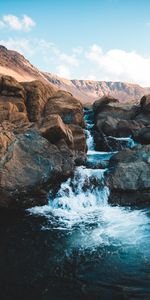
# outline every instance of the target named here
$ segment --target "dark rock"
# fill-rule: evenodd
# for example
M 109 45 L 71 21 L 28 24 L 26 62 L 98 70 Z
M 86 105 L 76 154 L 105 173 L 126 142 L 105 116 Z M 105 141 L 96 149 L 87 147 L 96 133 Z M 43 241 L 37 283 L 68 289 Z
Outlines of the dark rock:
M 127 149 L 120 152 L 116 154 L 111 158 L 109 166 L 110 167 L 110 171 L 108 175 L 107 181 L 111 191 L 110 202 L 116 204 L 120 204 L 129 205 L 138 203 L 139 204 L 150 203 L 150 146 L 139 146 L 133 150 Z
M 149 127 L 145 127 L 139 130 L 134 133 L 134 139 L 141 144 L 145 144 L 146 145 L 150 144 L 150 125 Z
M 106 107 L 109 103 L 116 103 L 120 102 L 116 99 L 112 97 L 106 96 L 104 96 L 98 100 L 95 101 L 93 105 L 93 110 L 95 114 L 97 114 L 103 110 L 105 106 Z

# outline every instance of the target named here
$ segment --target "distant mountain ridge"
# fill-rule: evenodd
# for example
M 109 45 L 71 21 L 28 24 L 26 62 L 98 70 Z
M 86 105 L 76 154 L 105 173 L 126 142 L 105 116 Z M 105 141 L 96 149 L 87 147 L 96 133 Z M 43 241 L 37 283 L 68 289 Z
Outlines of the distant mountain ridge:
M 150 93 L 150 87 L 141 87 L 140 85 L 127 83 L 123 82 L 102 81 L 80 80 L 70 80 L 62 78 L 54 74 L 46 72 L 42 72 L 32 65 L 24 56 L 17 52 L 12 50 L 8 50 L 5 46 L 0 46 L 0 74 L 10 75 L 19 81 L 26 81 L 41 80 L 41 81 L 51 85 L 55 89 L 61 89 L 70 92 L 83 103 L 93 103 L 97 99 L 105 95 L 108 95 L 117 98 L 122 102 L 126 102 L 138 100 L 145 94 Z

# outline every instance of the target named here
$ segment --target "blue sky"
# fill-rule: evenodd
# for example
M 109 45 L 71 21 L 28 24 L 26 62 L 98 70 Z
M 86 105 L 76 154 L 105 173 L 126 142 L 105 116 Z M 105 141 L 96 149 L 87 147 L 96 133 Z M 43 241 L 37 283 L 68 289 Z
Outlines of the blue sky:
M 1 3 L 0 16 L 0 43 L 11 49 L 21 52 L 33 64 L 42 70 L 51 72 L 69 78 L 103 80 L 118 80 L 139 83 L 142 85 L 150 85 L 150 0 L 78 0 L 74 1 L 62 0 L 42 0 L 24 0 L 20 1 L 16 0 L 10 1 L 6 0 Z

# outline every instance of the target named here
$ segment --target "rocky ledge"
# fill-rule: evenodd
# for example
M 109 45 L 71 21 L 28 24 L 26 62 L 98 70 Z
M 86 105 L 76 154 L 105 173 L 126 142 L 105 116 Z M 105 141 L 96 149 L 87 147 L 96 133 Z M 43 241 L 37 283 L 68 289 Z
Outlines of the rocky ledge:
M 84 129 L 83 108 L 80 102 L 69 93 L 62 91 L 56 91 L 51 87 L 39 81 L 28 82 L 19 84 L 16 80 L 9 76 L 0 76 L 0 195 L 0 206 L 11 208 L 26 208 L 35 205 L 47 204 L 47 199 L 48 187 L 51 185 L 59 185 L 60 182 L 73 174 L 76 164 L 83 164 L 86 158 L 86 141 L 84 133 Z
M 110 97 L 104 97 L 94 103 L 93 107 L 95 124 L 93 129 L 93 133 L 96 147 L 97 150 L 104 151 L 117 151 L 117 153 L 113 155 L 109 162 L 107 178 L 107 184 L 110 189 L 110 194 L 109 201 L 113 204 L 118 205 L 144 205 L 150 204 L 150 95 L 146 95 L 141 99 L 140 103 L 134 104 L 120 104 L 118 100 Z M 131 146 L 128 143 L 128 137 L 133 141 Z

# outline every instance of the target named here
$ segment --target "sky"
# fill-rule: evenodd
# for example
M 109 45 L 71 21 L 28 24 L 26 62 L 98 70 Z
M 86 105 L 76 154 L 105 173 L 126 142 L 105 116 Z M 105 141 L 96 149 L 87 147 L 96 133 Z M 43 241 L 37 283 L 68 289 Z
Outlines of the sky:
M 78 0 L 74 1 L 68 0 L 6 0 L 1 2 L 0 9 L 0 44 L 17 51 L 24 55 L 30 62 L 41 70 L 53 73 L 65 78 L 72 79 L 104 80 L 111 81 L 123 81 L 140 84 L 143 86 L 150 86 L 150 0 Z

